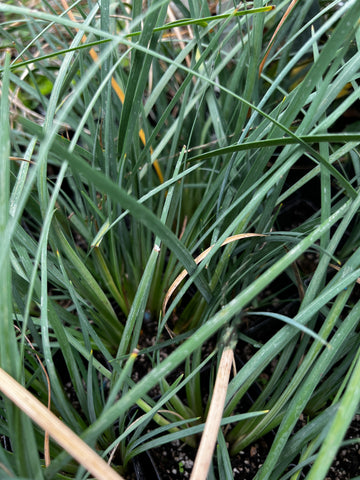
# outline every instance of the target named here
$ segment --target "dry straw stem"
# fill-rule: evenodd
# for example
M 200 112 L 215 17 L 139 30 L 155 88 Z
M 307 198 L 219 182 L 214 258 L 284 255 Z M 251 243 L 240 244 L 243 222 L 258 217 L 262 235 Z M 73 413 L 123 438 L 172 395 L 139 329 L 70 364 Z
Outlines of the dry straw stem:
M 178 276 L 172 284 L 167 292 L 163 302 L 162 311 L 163 315 L 165 315 L 168 302 L 173 293 L 184 278 L 187 276 L 188 272 L 185 268 Z M 267 235 L 262 234 L 250 233 L 245 233 L 243 234 L 239 234 L 228 237 L 220 246 L 224 246 L 235 241 L 246 238 L 253 237 L 262 237 Z M 213 244 L 205 250 L 198 256 L 194 260 L 196 264 L 199 264 L 209 253 L 213 248 L 216 244 Z
M 231 347 L 226 347 L 223 352 L 221 358 L 215 384 L 212 398 L 203 433 L 191 475 L 190 480 L 206 480 L 213 454 L 223 413 L 230 373 L 234 358 L 233 351 Z
M 64 424 L 38 400 L 21 385 L 0 367 L 0 390 L 27 415 L 44 430 L 49 432 L 50 436 L 88 471 L 98 480 L 125 480 L 121 476 L 114 471 L 105 461 L 68 427 Z
M 179 45 L 181 49 L 185 49 L 184 37 L 182 33 L 182 29 L 177 27 L 174 27 L 174 33 L 179 42 Z M 172 8 L 170 3 L 168 6 L 168 11 L 167 11 L 170 22 L 175 22 L 177 19 L 175 14 Z M 190 55 L 187 55 L 185 59 L 188 68 L 191 68 L 191 60 Z M 189 38 L 193 38 L 193 35 L 191 30 L 189 26 L 187 26 L 187 30 L 188 32 Z M 196 81 L 195 77 L 193 81 Z
M 295 6 L 298 0 L 292 0 L 286 11 L 280 21 L 269 43 L 264 57 L 260 65 L 259 70 L 259 75 L 260 77 L 267 58 L 274 43 L 276 36 L 286 19 L 289 15 Z

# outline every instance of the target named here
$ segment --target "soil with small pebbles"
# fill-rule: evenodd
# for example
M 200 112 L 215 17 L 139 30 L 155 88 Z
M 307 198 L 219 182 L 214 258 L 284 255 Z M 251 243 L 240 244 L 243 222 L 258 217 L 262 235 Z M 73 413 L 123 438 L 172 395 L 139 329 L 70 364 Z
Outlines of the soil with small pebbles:
M 175 442 L 153 450 L 150 453 L 157 470 L 157 474 L 153 472 L 147 472 L 149 476 L 145 476 L 140 480 L 181 480 L 190 478 L 196 452 L 188 446 L 179 442 Z M 261 439 L 245 449 L 232 459 L 232 464 L 233 478 L 236 480 L 253 480 L 260 467 L 264 462 L 271 445 L 265 440 Z M 340 449 L 326 477 L 326 480 L 350 480 L 360 476 L 360 443 L 358 442 Z M 356 415 L 352 423 L 347 432 L 346 439 L 360 439 L 360 415 Z M 305 478 L 306 472 L 304 472 L 300 478 Z

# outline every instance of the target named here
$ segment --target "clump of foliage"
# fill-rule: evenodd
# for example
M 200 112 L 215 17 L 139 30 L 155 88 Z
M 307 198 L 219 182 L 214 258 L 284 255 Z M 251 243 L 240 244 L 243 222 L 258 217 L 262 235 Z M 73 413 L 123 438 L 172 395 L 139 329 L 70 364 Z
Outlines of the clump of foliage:
M 232 478 L 231 458 L 269 432 L 275 433 L 266 461 L 257 473 L 257 480 L 295 478 L 305 471 L 309 480 L 324 478 L 358 407 L 360 385 L 358 280 L 360 276 L 359 193 L 359 122 L 343 120 L 359 97 L 359 1 L 285 1 L 243 3 L 239 7 L 220 1 L 216 8 L 205 1 L 97 2 L 40 1 L 0 3 L 1 34 L 0 231 L 1 248 L 0 331 L 1 400 L 0 405 L 0 478 L 85 479 L 89 472 L 105 479 L 126 475 L 131 459 L 140 453 L 179 439 L 196 449 L 206 421 L 214 386 L 224 350 L 239 352 L 244 341 L 252 346 L 252 357 L 234 371 L 229 384 L 209 478 Z M 138 382 L 131 377 L 139 352 L 147 359 L 148 370 Z M 267 380 L 250 406 L 244 400 L 265 371 Z M 69 432 L 46 416 L 51 411 L 77 435 L 68 449 Z M 252 335 L 265 318 L 271 326 L 270 335 Z M 92 464 L 86 457 L 86 445 L 98 451 Z M 301 414 L 306 420 L 291 437 Z M 305 259 L 311 253 L 312 265 L 307 269 Z M 135 420 L 133 406 L 143 413 Z M 148 394 L 156 386 L 158 396 Z

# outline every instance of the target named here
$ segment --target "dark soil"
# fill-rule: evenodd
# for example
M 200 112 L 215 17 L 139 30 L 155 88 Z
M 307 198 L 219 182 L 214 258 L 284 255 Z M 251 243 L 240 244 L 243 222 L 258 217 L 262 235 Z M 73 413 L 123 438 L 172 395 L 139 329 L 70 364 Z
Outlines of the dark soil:
M 234 479 L 245 480 L 252 480 L 265 460 L 270 446 L 264 440 L 260 440 L 242 452 L 238 456 L 234 458 L 232 463 L 233 467 Z M 360 444 L 359 441 L 353 445 L 348 445 L 340 450 L 329 471 L 326 480 L 349 480 L 360 475 Z M 346 435 L 346 439 L 359 439 L 360 435 L 360 415 L 356 415 Z M 304 474 L 299 478 L 306 478 Z
M 176 442 L 151 451 L 150 454 L 156 467 L 158 475 L 148 467 L 143 477 L 127 477 L 130 478 L 136 478 L 140 480 L 151 480 L 155 479 L 168 480 L 178 480 L 190 478 L 196 452 L 186 445 Z M 356 415 L 346 435 L 346 439 L 358 439 L 357 443 L 346 446 L 340 450 L 329 471 L 326 480 L 350 480 L 360 475 L 360 415 Z M 267 441 L 260 439 L 232 459 L 233 475 L 233 479 L 244 480 L 253 480 L 260 467 L 264 462 L 271 445 Z M 300 478 L 305 478 L 306 471 Z

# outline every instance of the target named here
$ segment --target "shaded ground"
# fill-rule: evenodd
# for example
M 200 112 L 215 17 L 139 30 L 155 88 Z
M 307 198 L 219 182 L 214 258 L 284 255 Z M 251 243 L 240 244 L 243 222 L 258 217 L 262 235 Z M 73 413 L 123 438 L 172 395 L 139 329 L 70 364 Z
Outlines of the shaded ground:
M 162 480 L 177 480 L 190 478 L 192 468 L 195 454 L 194 450 L 187 446 L 178 442 L 174 444 L 166 445 L 161 448 L 151 451 L 151 456 L 157 469 L 158 475 L 146 465 L 147 470 L 140 473 L 144 476 L 133 477 L 128 478 L 137 478 L 141 480 L 161 479 Z M 258 470 L 265 460 L 270 445 L 264 440 L 260 440 L 247 448 L 234 458 L 232 462 L 234 479 L 243 480 L 253 480 Z M 328 473 L 326 480 L 350 480 L 360 475 L 360 441 L 352 445 L 348 445 L 340 450 Z M 360 439 L 360 415 L 356 415 L 346 435 L 346 439 Z M 306 478 L 304 474 L 299 478 Z

